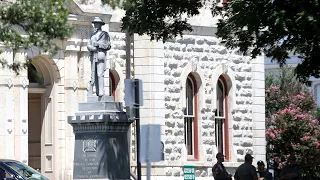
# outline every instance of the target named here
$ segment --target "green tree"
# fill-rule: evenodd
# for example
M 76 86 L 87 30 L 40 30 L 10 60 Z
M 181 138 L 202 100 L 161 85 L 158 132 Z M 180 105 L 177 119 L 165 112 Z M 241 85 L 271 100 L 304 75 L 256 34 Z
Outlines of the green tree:
M 296 71 L 298 77 L 305 80 L 311 76 L 320 77 L 320 60 L 320 16 L 320 7 L 319 0 L 248 0 L 229 0 L 220 7 L 215 3 L 212 4 L 213 15 L 219 14 L 222 18 L 218 24 L 217 36 L 221 38 L 228 48 L 238 48 L 243 54 L 255 57 L 263 53 L 267 56 L 278 62 L 281 66 L 285 64 L 290 53 L 296 54 L 301 58 L 302 62 L 297 66 Z M 51 39 L 63 38 L 69 35 L 71 29 L 67 22 L 68 10 L 64 4 L 65 0 L 18 0 L 14 4 L 0 9 L 0 20 L 1 24 L 0 37 L 0 41 L 6 42 L 6 44 L 14 49 L 18 47 L 28 48 L 32 46 L 37 46 L 41 48 L 45 51 L 50 51 L 56 48 L 52 43 Z M 126 13 L 122 20 L 122 30 L 126 31 L 130 33 L 146 34 L 150 36 L 152 40 L 160 40 L 165 41 L 174 37 L 181 35 L 186 31 L 192 31 L 192 26 L 187 22 L 187 18 L 194 16 L 199 14 L 199 10 L 203 5 L 203 0 L 102 0 L 103 3 L 111 5 L 113 7 L 119 7 L 124 9 Z M 28 37 L 21 36 L 21 32 L 16 30 L 16 27 L 24 30 Z
M 263 53 L 277 62 L 282 66 L 285 64 L 291 53 L 300 57 L 302 61 L 296 68 L 296 72 L 299 78 L 306 80 L 311 76 L 320 77 L 320 43 L 320 7 L 319 0 L 228 0 L 221 6 L 214 2 L 212 6 L 213 15 L 221 15 L 221 19 L 218 24 L 217 36 L 220 37 L 228 48 L 238 48 L 240 52 L 246 55 L 250 55 L 254 58 Z M 103 0 L 103 2 L 115 7 L 117 6 L 125 9 L 126 13 L 122 20 L 122 29 L 134 33 L 150 35 L 152 39 L 165 41 L 169 39 L 183 34 L 184 31 L 192 31 L 192 28 L 185 17 L 189 17 L 199 14 L 199 10 L 203 5 L 201 0 Z
M 108 4 L 112 7 L 118 7 L 122 8 L 126 11 L 125 15 L 122 19 L 122 31 L 128 31 L 130 34 L 137 33 L 140 35 L 146 34 L 150 36 L 152 40 L 160 40 L 165 41 L 167 40 L 183 34 L 184 31 L 192 31 L 191 25 L 187 22 L 187 18 L 199 14 L 199 10 L 203 5 L 201 0 L 102 0 L 102 2 Z
M 0 42 L 3 42 L 6 47 L 10 47 L 14 50 L 21 49 L 27 49 L 31 47 L 37 47 L 44 52 L 48 52 L 53 54 L 58 50 L 58 46 L 52 41 L 55 39 L 63 39 L 71 34 L 72 28 L 68 21 L 68 16 L 69 14 L 68 9 L 65 4 L 65 0 L 17 0 L 17 2 L 5 4 L 0 8 Z M 22 64 L 17 62 L 10 64 L 2 58 L 0 62 L 3 67 L 8 67 L 17 72 L 23 67 L 29 63 L 27 62 Z
M 215 7 L 213 13 L 222 15 L 223 18 L 219 21 L 218 26 L 217 36 L 221 38 L 228 48 L 237 48 L 244 54 L 249 54 L 254 58 L 262 53 L 276 61 L 283 66 L 291 53 L 298 55 L 302 61 L 296 68 L 297 75 L 304 80 L 311 76 L 320 77 L 320 10 L 319 0 L 230 0 L 222 7 Z

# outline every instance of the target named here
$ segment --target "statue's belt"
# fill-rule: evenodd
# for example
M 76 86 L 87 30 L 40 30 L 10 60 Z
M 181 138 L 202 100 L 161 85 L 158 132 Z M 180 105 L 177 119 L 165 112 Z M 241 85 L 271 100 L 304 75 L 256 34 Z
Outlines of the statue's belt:
M 97 48 L 97 52 L 107 52 L 107 49 Z

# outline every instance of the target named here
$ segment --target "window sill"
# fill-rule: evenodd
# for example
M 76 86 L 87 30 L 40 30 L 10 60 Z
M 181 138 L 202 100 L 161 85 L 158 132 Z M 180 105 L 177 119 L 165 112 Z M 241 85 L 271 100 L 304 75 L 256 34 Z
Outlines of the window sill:
M 192 162 L 197 161 L 198 163 L 199 159 L 192 158 L 188 158 L 187 161 L 191 161 Z
M 165 162 L 167 161 L 155 162 L 151 163 L 152 167 L 181 167 L 191 165 L 191 166 L 200 167 L 206 167 L 210 168 L 217 162 L 209 162 L 200 160 L 194 161 L 188 160 L 184 162 Z M 223 162 L 224 166 L 227 168 L 236 168 L 240 166 L 243 162 Z M 129 164 L 133 167 L 136 167 L 136 162 L 132 162 Z M 144 163 L 142 163 L 142 167 L 146 167 L 147 165 Z

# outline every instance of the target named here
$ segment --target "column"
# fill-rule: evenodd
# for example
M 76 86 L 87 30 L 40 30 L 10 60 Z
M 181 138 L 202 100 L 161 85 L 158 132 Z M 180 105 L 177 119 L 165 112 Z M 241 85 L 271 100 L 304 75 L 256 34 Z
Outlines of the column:
M 105 95 L 109 96 L 110 94 L 109 90 L 110 92 L 109 86 L 110 88 L 109 81 L 110 76 L 109 78 L 110 61 L 109 63 L 110 59 L 108 58 L 109 56 L 109 52 L 107 52 L 107 59 L 105 62 L 106 70 L 104 74 L 104 89 Z M 105 23 L 105 24 L 102 28 L 102 30 L 108 32 L 110 37 L 109 28 L 110 30 L 109 26 L 109 22 L 111 17 L 107 16 L 106 17 L 102 17 L 102 18 Z M 113 48 L 112 46 L 111 48 Z
M 162 142 L 165 135 L 164 131 L 165 119 L 164 92 L 164 44 L 161 42 L 150 41 L 150 37 L 146 36 L 142 36 L 134 35 L 134 79 L 141 79 L 143 83 L 143 105 L 140 109 L 140 125 L 149 124 L 161 124 L 161 136 Z M 142 170 L 142 175 L 145 175 L 144 170 Z
M 14 159 L 15 157 L 15 152 L 14 150 L 15 146 L 15 142 L 14 138 L 15 134 L 15 128 L 14 123 L 15 119 L 14 114 L 14 89 L 13 91 L 14 83 L 14 76 L 13 72 L 6 68 L 0 71 L 0 96 L 1 100 L 0 107 L 0 123 L 2 124 L 0 127 L 0 144 L 2 144 L 2 146 L 0 146 L 0 153 L 3 159 L 4 158 L 9 158 Z M 13 53 L 12 51 L 7 49 L 6 51 L 0 54 L 0 58 L 6 59 L 10 65 L 13 61 Z
M 256 161 L 261 160 L 265 161 L 266 157 L 266 151 L 265 128 L 265 81 L 264 58 L 265 57 L 261 56 L 254 59 L 252 61 L 252 71 L 253 77 L 252 75 L 253 100 L 252 109 L 253 117 L 252 115 L 253 127 L 253 155 Z
M 79 68 L 78 61 L 79 57 L 81 54 L 79 53 L 81 41 L 77 41 L 74 39 L 68 39 L 65 53 L 64 66 L 65 64 L 64 79 L 65 105 L 65 111 L 64 120 L 67 116 L 71 116 L 78 111 L 78 90 L 79 85 L 78 72 L 78 66 Z M 69 125 L 67 121 L 64 121 L 65 145 L 64 153 L 65 153 L 64 159 L 62 159 L 65 165 L 65 172 L 64 179 L 71 179 L 72 175 L 73 166 L 74 150 L 74 135 L 73 130 L 71 125 Z
M 28 90 L 27 86 L 29 82 L 28 80 L 27 73 L 27 69 L 22 69 L 19 71 L 19 75 L 15 76 L 14 87 L 14 124 L 15 132 L 14 130 L 15 140 L 14 138 L 15 146 L 14 151 L 15 155 L 15 159 L 23 162 L 24 163 L 28 163 Z M 17 62 L 24 63 L 26 59 L 26 53 L 22 51 L 18 52 L 16 52 L 14 56 L 14 61 Z
M 154 123 L 164 123 L 164 59 L 164 46 L 162 42 L 150 41 L 150 36 L 142 36 L 134 35 L 134 78 L 142 80 L 143 84 L 143 105 L 140 111 L 141 120 L 141 124 Z

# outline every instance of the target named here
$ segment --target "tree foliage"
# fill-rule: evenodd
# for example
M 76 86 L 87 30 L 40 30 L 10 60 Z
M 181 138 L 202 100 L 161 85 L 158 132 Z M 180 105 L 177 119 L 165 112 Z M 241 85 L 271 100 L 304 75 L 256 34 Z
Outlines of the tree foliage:
M 218 24 L 217 36 L 221 38 L 228 48 L 238 48 L 244 54 L 250 54 L 253 58 L 263 53 L 277 61 L 281 65 L 285 64 L 287 59 L 291 53 L 296 54 L 301 58 L 302 62 L 297 66 L 296 71 L 299 77 L 306 79 L 311 76 L 320 77 L 319 68 L 320 70 L 320 46 L 320 7 L 319 0 L 229 0 L 222 6 L 215 6 L 218 4 L 213 2 L 213 15 L 223 15 Z M 14 4 L 0 9 L 0 20 L 1 24 L 0 37 L 0 41 L 4 42 L 10 47 L 14 49 L 18 47 L 28 48 L 32 46 L 40 47 L 45 51 L 49 51 L 56 50 L 56 46 L 52 43 L 52 39 L 63 38 L 69 35 L 71 29 L 67 22 L 68 10 L 65 4 L 65 0 L 17 0 Z M 119 7 L 125 9 L 125 15 L 122 19 L 122 30 L 127 31 L 130 33 L 146 34 L 150 36 L 152 40 L 160 40 L 165 41 L 175 37 L 181 35 L 186 31 L 193 31 L 191 26 L 186 19 L 199 14 L 199 10 L 203 5 L 204 0 L 103 0 L 101 1 L 114 7 Z M 21 36 L 21 28 L 27 36 Z
M 2 7 L 0 9 L 0 42 L 3 42 L 6 46 L 16 50 L 21 48 L 26 49 L 33 47 L 37 47 L 45 52 L 54 53 L 58 50 L 58 46 L 51 40 L 58 39 L 63 39 L 70 35 L 72 28 L 68 21 L 69 11 L 65 4 L 65 0 L 17 0 L 16 2 Z M 17 71 L 22 66 L 17 62 L 10 64 L 3 59 L 0 63 L 4 66 L 8 66 Z
M 220 37 L 228 48 L 238 48 L 240 52 L 246 55 L 250 55 L 254 58 L 262 53 L 276 61 L 282 66 L 284 65 L 291 54 L 298 55 L 302 62 L 297 66 L 296 71 L 299 78 L 306 80 L 311 76 L 320 77 L 320 36 L 320 7 L 319 0 L 229 0 L 221 6 L 216 3 L 212 4 L 213 15 L 221 15 L 222 17 L 218 24 L 217 36 Z M 199 14 L 199 10 L 203 5 L 201 0 L 103 0 L 103 2 L 114 6 L 122 7 L 127 11 L 123 20 L 122 29 L 127 30 L 131 33 L 146 34 L 151 36 L 151 39 L 161 40 L 165 41 L 178 35 L 182 35 L 183 32 L 192 30 L 191 26 L 184 17 L 189 17 Z
M 254 58 L 262 53 L 276 61 L 281 65 L 285 64 L 290 54 L 291 53 L 296 54 L 301 58 L 302 62 L 297 66 L 296 71 L 297 75 L 305 80 L 311 76 L 320 77 L 320 10 L 319 0 L 230 0 L 221 8 L 215 7 L 213 13 L 223 15 L 223 19 L 219 20 L 217 35 L 221 38 L 228 48 L 238 48 L 244 54 L 249 54 Z
M 267 160 L 274 166 L 276 178 L 278 177 L 280 170 L 286 165 L 287 159 L 290 154 L 294 154 L 297 156 L 298 162 L 303 169 L 303 173 L 304 179 L 312 180 L 320 177 L 320 168 L 317 157 L 320 157 L 320 129 L 319 122 L 315 115 L 316 113 L 316 104 L 312 92 L 296 78 L 292 70 L 288 69 L 284 69 L 277 75 L 267 77 L 266 86 L 266 128 L 267 150 Z
M 165 41 L 167 40 L 183 34 L 184 31 L 192 31 L 192 27 L 187 21 L 187 17 L 190 17 L 199 14 L 199 9 L 203 6 L 201 0 L 122 0 L 124 1 L 116 0 L 103 0 L 103 3 L 106 3 L 114 7 L 116 6 L 121 7 L 126 11 L 125 15 L 122 19 L 122 30 L 127 31 L 132 34 L 133 33 L 138 33 L 139 35 L 146 34 L 150 36 L 152 40 L 160 40 Z

